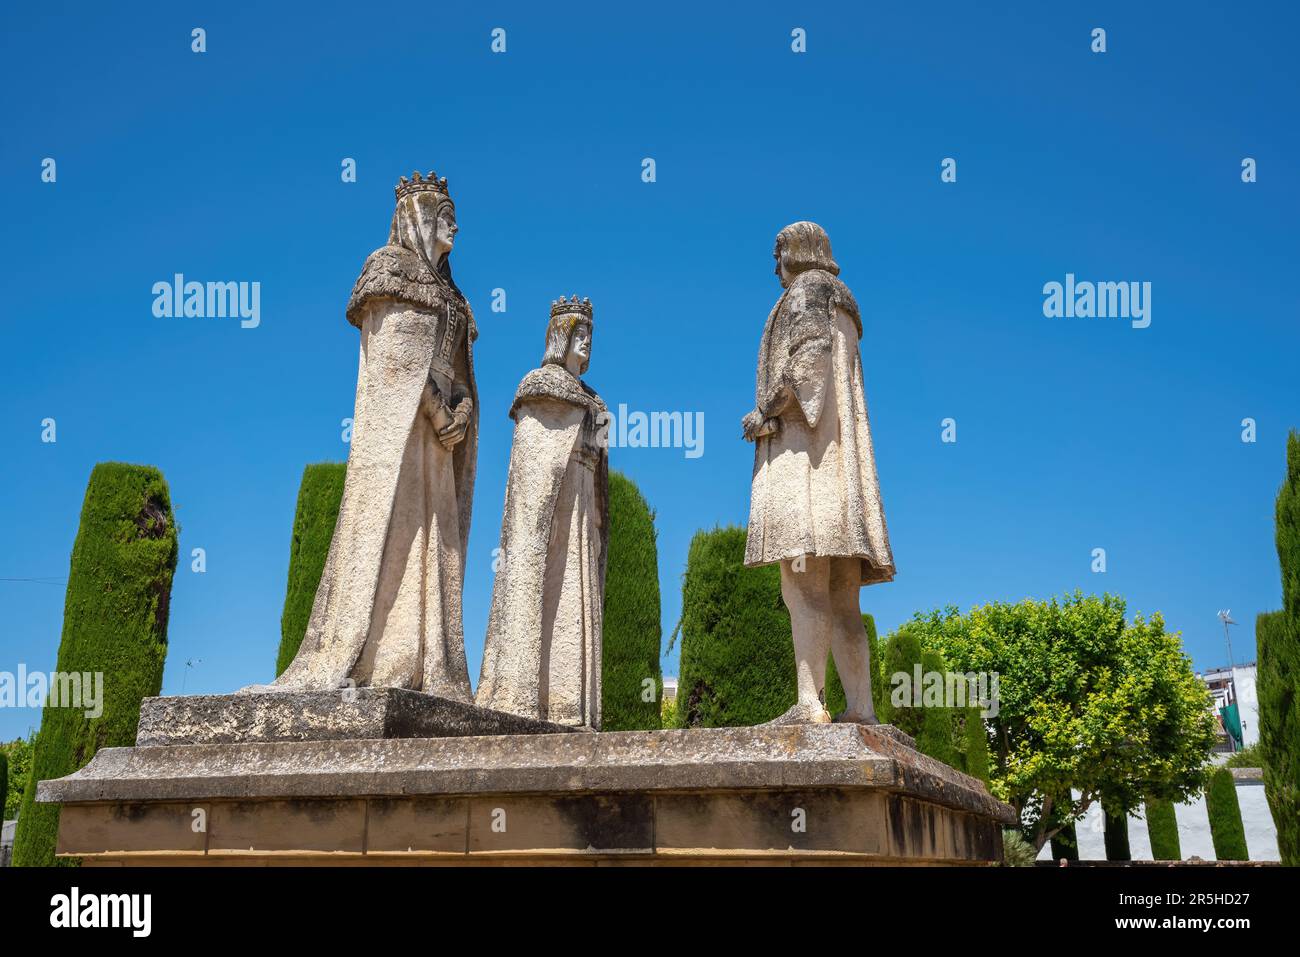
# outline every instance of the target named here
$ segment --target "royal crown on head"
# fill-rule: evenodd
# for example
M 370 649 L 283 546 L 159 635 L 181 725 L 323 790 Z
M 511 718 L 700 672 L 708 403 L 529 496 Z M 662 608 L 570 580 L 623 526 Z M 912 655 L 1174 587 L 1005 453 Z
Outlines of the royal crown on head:
M 593 308 L 589 299 L 584 297 L 581 301 L 574 295 L 568 299 L 562 297 L 552 302 L 550 314 L 552 319 L 562 316 L 577 315 L 591 322 L 593 315 Z
M 396 200 L 400 201 L 405 196 L 423 192 L 435 192 L 450 199 L 446 177 L 439 179 L 432 169 L 425 177 L 418 171 L 413 172 L 412 177 L 408 180 L 405 176 L 401 177 L 395 189 Z

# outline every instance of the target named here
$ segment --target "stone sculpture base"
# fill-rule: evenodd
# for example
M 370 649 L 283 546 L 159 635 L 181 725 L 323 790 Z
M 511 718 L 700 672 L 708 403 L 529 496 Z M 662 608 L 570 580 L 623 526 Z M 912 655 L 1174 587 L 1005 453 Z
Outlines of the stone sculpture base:
M 428 738 L 518 734 L 551 734 L 579 730 L 405 689 L 365 687 L 347 690 L 319 692 L 273 692 L 250 694 L 150 697 L 142 702 L 136 746 L 149 746 L 391 738 Z
M 39 784 L 38 801 L 62 803 L 58 852 L 93 865 L 417 864 L 422 865 L 579 864 L 993 864 L 1002 858 L 1001 826 L 1014 822 L 1014 810 L 990 797 L 981 783 L 913 750 L 910 739 L 892 728 L 843 724 L 603 733 L 245 742 L 104 749 L 77 774 Z

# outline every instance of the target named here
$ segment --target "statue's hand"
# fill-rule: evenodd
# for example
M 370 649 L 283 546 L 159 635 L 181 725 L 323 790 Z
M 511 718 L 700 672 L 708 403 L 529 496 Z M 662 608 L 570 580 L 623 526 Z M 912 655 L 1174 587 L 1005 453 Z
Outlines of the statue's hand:
M 755 441 L 759 438 L 776 433 L 780 427 L 780 419 L 766 417 L 756 409 L 745 415 L 742 420 L 742 431 L 745 441 Z
M 470 407 L 467 400 L 463 400 L 451 414 L 451 422 L 437 432 L 439 442 L 449 451 L 462 441 L 466 434 L 470 417 Z

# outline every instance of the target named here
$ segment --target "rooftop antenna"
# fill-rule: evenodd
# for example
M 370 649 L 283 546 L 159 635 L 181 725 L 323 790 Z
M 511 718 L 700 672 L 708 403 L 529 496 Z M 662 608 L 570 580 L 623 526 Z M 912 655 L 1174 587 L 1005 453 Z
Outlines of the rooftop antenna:
M 1234 665 L 1229 626 L 1237 624 L 1231 617 L 1230 609 L 1225 609 L 1217 611 L 1217 617 L 1223 622 L 1227 644 L 1229 660 L 1229 672 L 1232 672 Z

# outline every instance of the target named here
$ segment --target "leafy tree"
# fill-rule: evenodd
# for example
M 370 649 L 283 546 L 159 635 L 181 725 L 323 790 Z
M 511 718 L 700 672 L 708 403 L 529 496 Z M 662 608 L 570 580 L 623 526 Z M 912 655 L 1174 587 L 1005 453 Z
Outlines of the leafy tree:
M 277 654 L 276 675 L 282 674 L 293 661 L 304 637 L 321 577 L 324 570 L 342 499 L 346 469 L 346 463 L 319 463 L 305 466 L 301 481 L 293 525 L 286 593 L 281 623 L 281 640 Z
M 1276 829 L 1281 862 L 1289 866 L 1300 866 L 1300 433 L 1294 430 L 1288 435 L 1286 474 L 1275 503 L 1275 540 L 1281 570 L 1283 610 L 1258 616 L 1256 625 L 1257 671 L 1261 758 L 1266 796 Z
M 13 862 L 21 867 L 53 865 L 59 818 L 59 806 L 34 802 L 37 782 L 67 775 L 85 765 L 100 748 L 130 746 L 135 742 L 141 699 L 160 693 L 163 672 L 171 586 L 178 555 L 178 532 L 173 516 L 167 484 L 157 468 L 116 463 L 100 463 L 91 472 L 71 559 L 56 670 L 63 674 L 84 673 L 103 674 L 100 714 L 86 714 L 87 709 L 55 705 L 51 699 L 43 710 L 16 830 Z
M 661 618 L 656 538 L 653 513 L 636 485 L 620 472 L 609 473 L 609 532 L 602 642 L 602 730 L 657 730 L 661 725 L 662 672 L 661 667 Z M 647 695 L 646 680 L 654 683 Z
M 1153 859 L 1157 861 L 1178 861 L 1182 859 L 1178 828 L 1174 804 L 1169 800 L 1151 799 L 1146 802 L 1146 817 Z
M 1072 822 L 1063 826 L 1050 841 L 1052 860 L 1058 862 L 1062 859 L 1069 861 L 1079 861 L 1079 854 L 1077 836 L 1075 824 Z M 1057 800 L 1055 805 L 1062 806 L 1070 802 Z
M 1229 769 L 1221 767 L 1212 773 L 1206 795 L 1206 806 L 1216 859 L 1222 861 L 1247 861 L 1249 856 L 1234 778 Z
M 34 738 L 34 733 L 25 739 L 20 738 L 0 746 L 0 750 L 6 755 L 8 766 L 8 782 L 6 791 L 0 791 L 0 796 L 3 800 L 3 820 L 11 820 L 16 817 L 20 808 L 25 784 L 30 767 Z
M 991 791 L 1017 809 L 1035 847 L 1039 849 L 1065 826 L 1079 819 L 1105 792 L 1109 808 L 1117 815 L 1133 811 L 1146 795 L 1182 802 L 1204 788 L 1206 759 L 1215 737 L 1208 691 L 1196 677 L 1177 633 L 1166 633 L 1160 614 L 1126 623 L 1124 601 L 1114 596 L 1095 597 L 1076 594 L 1061 600 L 987 604 L 960 615 L 954 608 L 917 616 L 904 627 L 926 647 L 939 651 L 954 670 L 999 675 L 998 711 L 989 721 L 992 742 Z M 1079 798 L 1059 798 L 1078 790 Z

